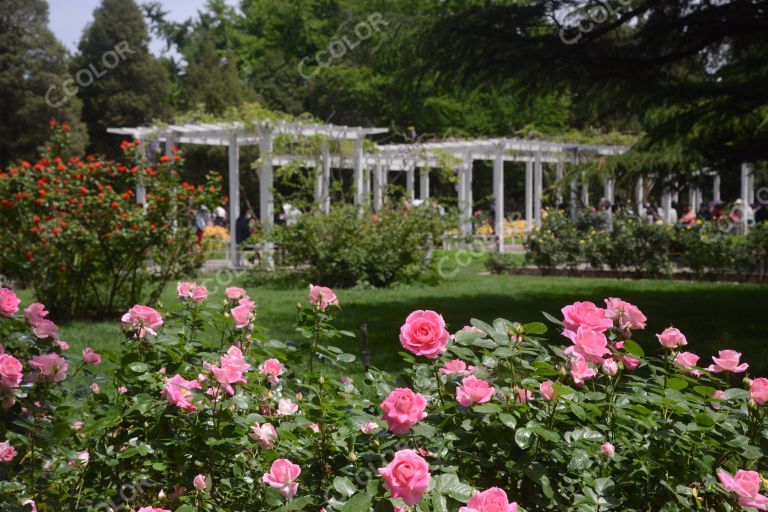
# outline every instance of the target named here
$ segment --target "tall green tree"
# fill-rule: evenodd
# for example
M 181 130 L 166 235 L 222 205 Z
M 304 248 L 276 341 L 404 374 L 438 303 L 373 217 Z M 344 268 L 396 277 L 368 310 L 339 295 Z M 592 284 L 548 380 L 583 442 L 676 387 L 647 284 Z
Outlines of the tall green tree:
M 157 118 L 167 117 L 170 85 L 168 74 L 161 62 L 150 53 L 148 47 L 150 39 L 142 11 L 134 0 L 102 0 L 101 5 L 95 9 L 93 21 L 86 27 L 79 45 L 79 54 L 72 67 L 74 75 L 79 81 L 79 96 L 83 102 L 83 119 L 87 124 L 93 151 L 106 153 L 115 150 L 115 137 L 107 134 L 106 129 L 111 126 L 134 126 L 148 123 Z
M 71 79 L 67 69 L 67 52 L 48 28 L 48 3 L 44 0 L 3 0 L 0 12 L 0 167 L 15 159 L 33 159 L 37 149 L 48 139 L 46 127 L 49 120 L 54 118 L 71 125 L 76 139 L 82 147 L 84 140 L 84 131 L 79 121 L 81 105 L 77 98 L 67 97 L 63 91 L 65 81 Z

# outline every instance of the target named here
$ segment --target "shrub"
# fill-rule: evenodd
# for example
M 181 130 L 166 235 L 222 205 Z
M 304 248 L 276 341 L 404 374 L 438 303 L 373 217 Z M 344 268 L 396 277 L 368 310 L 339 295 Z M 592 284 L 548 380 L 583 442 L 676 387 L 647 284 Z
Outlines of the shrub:
M 179 183 L 176 172 L 182 161 L 179 152 L 173 158 L 163 157 L 153 166 L 140 155 L 143 149 L 132 143 L 123 143 L 125 162 L 121 163 L 93 157 L 63 159 L 57 155 L 67 135 L 56 124 L 53 143 L 37 163 L 20 162 L 0 174 L 0 221 L 4 228 L 0 241 L 1 271 L 32 286 L 37 297 L 58 317 L 89 314 L 95 315 L 123 310 L 136 302 L 156 299 L 168 280 L 192 269 L 200 263 L 200 251 L 196 250 L 193 228 L 188 220 L 188 204 L 199 204 L 218 192 L 218 180 L 211 175 L 205 189 Z M 139 182 L 146 188 L 146 208 L 138 205 L 134 190 Z
M 377 214 L 372 214 L 354 207 L 349 206 L 332 210 L 329 214 L 304 215 L 294 224 L 276 228 L 271 239 L 278 244 L 283 264 L 307 269 L 307 277 L 314 282 L 322 282 L 335 286 L 350 286 L 365 284 L 378 287 L 413 278 L 425 270 L 433 249 L 434 241 L 440 238 L 447 224 L 436 210 L 424 207 L 407 210 L 388 209 Z
M 493 274 L 500 274 L 511 273 L 517 270 L 521 265 L 522 255 L 505 253 L 499 253 L 495 252 L 487 255 L 485 262 L 486 269 Z
M 638 343 L 647 319 L 636 307 L 618 299 L 607 299 L 605 309 L 584 301 L 563 308 L 563 320 L 546 316 L 565 337 L 567 349 L 545 339 L 549 327 L 539 322 L 523 324 L 502 319 L 487 323 L 477 319 L 451 337 L 440 314 L 426 310 L 410 313 L 399 332 L 405 364 L 399 376 L 372 369 L 354 380 L 346 374 L 355 358 L 334 345 L 345 334 L 332 327 L 339 303 L 331 289 L 314 287 L 297 313 L 296 342 L 273 341 L 256 327 L 254 302 L 239 288 L 226 289 L 226 298 L 208 297 L 204 286 L 179 284 L 179 305 L 163 312 L 137 305 L 123 317 L 124 350 L 111 383 L 87 391 L 75 408 L 62 377 L 79 373 L 93 380 L 98 357 L 87 351 L 61 365 L 62 342 L 38 305 L 25 308 L 25 319 L 18 318 L 18 301 L 10 290 L 0 290 L 0 335 L 7 341 L 0 365 L 4 410 L 0 433 L 0 508 L 12 511 L 33 499 L 38 510 L 125 510 L 148 507 L 179 511 L 358 510 L 456 510 L 464 504 L 476 511 L 709 510 L 723 512 L 750 505 L 765 508 L 758 471 L 766 471 L 768 379 L 741 380 L 748 368 L 736 351 L 722 350 L 708 367 L 686 348 L 695 343 L 674 327 L 656 335 L 658 350 L 646 355 Z M 58 371 L 34 370 L 47 361 L 58 362 Z M 21 382 L 20 366 L 32 373 Z

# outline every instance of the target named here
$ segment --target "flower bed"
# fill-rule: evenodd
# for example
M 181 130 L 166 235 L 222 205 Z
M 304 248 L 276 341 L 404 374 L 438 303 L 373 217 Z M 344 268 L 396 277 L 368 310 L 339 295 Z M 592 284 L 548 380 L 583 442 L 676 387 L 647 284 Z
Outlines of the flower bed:
M 257 304 L 240 288 L 227 288 L 224 297 L 210 297 L 205 287 L 192 283 L 178 284 L 179 304 L 162 311 L 138 304 L 122 316 L 124 346 L 112 375 L 99 375 L 103 355 L 89 349 L 72 356 L 42 303 L 22 309 L 13 291 L 0 289 L 0 388 L 3 420 L 0 435 L 0 509 L 157 511 L 266 511 L 271 510 L 508 512 L 550 510 L 738 510 L 742 507 L 768 508 L 768 498 L 761 494 L 761 472 L 766 470 L 768 378 L 747 379 L 748 366 L 734 350 L 721 350 L 708 365 L 688 349 L 696 344 L 673 326 L 654 336 L 642 334 L 647 319 L 637 307 L 609 297 L 604 307 L 581 301 L 562 308 L 562 320 L 546 315 L 565 346 L 547 339 L 547 324 L 475 320 L 452 335 L 439 313 L 414 310 L 391 341 L 402 349 L 403 369 L 398 376 L 373 369 L 353 378 L 348 375 L 356 358 L 336 345 L 351 334 L 337 330 L 332 323 L 342 307 L 332 289 L 311 286 L 306 303 L 297 308 L 294 342 L 271 340 L 256 324 Z M 659 349 L 647 355 L 634 339 L 653 338 Z

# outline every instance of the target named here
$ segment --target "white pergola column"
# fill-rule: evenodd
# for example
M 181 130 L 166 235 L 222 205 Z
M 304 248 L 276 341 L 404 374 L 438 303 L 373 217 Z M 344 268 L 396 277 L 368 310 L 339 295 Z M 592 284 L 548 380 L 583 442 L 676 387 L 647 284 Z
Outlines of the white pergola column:
M 557 184 L 555 202 L 556 202 L 555 207 L 559 209 L 563 202 L 562 182 L 564 174 L 564 163 L 561 156 L 557 161 L 556 166 L 556 180 Z
M 320 174 L 322 182 L 322 198 L 320 206 L 321 210 L 326 213 L 330 213 L 330 188 L 331 166 L 330 150 L 328 142 L 321 145 L 321 170 Z
M 430 167 L 422 167 L 419 169 L 420 187 L 420 199 L 424 200 L 428 200 L 430 196 Z
M 604 183 L 604 197 L 612 207 L 615 202 L 615 179 L 612 177 L 606 177 Z
M 529 160 L 525 162 L 525 220 L 526 224 L 525 227 L 526 231 L 530 231 L 532 229 L 533 217 L 533 162 Z
M 136 204 L 140 205 L 145 208 L 147 207 L 146 192 L 146 188 L 143 182 L 143 177 L 139 174 L 135 189 Z M 144 146 L 144 140 L 139 137 L 134 138 L 139 141 L 139 147 L 145 159 L 147 158 L 146 148 Z
M 471 228 L 472 206 L 473 201 L 472 196 L 472 159 L 471 155 L 468 151 L 464 156 L 464 162 L 459 168 L 458 198 L 458 202 L 460 217 L 460 233 L 465 237 L 471 235 Z
M 663 216 L 663 222 L 669 224 L 671 223 L 672 199 L 672 194 L 668 190 L 664 190 L 661 197 Z
M 231 135 L 228 147 L 228 171 L 229 193 L 229 214 L 230 236 L 230 263 L 232 268 L 236 268 L 240 266 L 239 255 L 237 244 L 236 233 L 237 220 L 240 216 L 240 191 L 239 168 L 239 149 L 237 135 Z M 260 157 L 264 157 L 263 152 Z
M 752 164 L 748 163 L 742 163 L 741 168 L 741 193 L 742 205 L 741 218 L 742 230 L 745 235 L 748 231 L 748 219 L 746 214 L 748 205 L 747 200 L 749 194 L 750 178 L 752 174 L 753 168 Z
M 376 212 L 380 211 L 383 207 L 383 195 L 386 184 L 386 174 L 383 173 L 381 160 L 377 157 L 373 172 L 373 207 Z
M 361 134 L 354 140 L 353 161 L 354 184 L 355 188 L 354 204 L 361 207 L 364 203 L 364 189 L 363 160 L 363 135 Z
M 569 187 L 569 206 L 571 219 L 575 221 L 578 214 L 579 199 L 578 194 L 578 187 L 579 181 L 577 176 L 573 174 L 570 180 Z M 570 163 L 574 165 L 578 163 L 578 152 L 574 149 L 570 154 Z
M 713 199 L 716 203 L 721 201 L 721 178 L 719 173 L 715 173 L 713 177 Z
M 753 172 L 750 172 L 748 182 L 747 205 L 751 207 L 751 206 L 755 201 L 755 176 Z
M 643 177 L 639 176 L 636 181 L 635 188 L 635 198 L 636 212 L 641 218 L 645 218 L 644 197 L 644 188 Z
M 409 164 L 406 170 L 406 189 L 408 201 L 412 204 L 415 199 L 415 168 L 416 164 L 414 162 L 413 164 Z
M 503 147 L 499 145 L 496 149 L 493 171 L 493 189 L 495 204 L 495 231 L 498 243 L 498 252 L 503 253 L 505 249 L 504 234 L 504 164 Z
M 534 222 L 536 227 L 541 227 L 542 207 L 543 175 L 542 156 L 540 150 L 535 153 L 534 170 L 533 204 Z
M 274 222 L 274 208 L 273 187 L 274 171 L 272 158 L 273 144 L 273 138 L 271 127 L 264 125 L 259 142 L 260 158 L 261 162 L 259 175 L 260 183 L 259 189 L 260 205 L 260 221 L 264 231 L 270 231 Z
M 581 187 L 581 200 L 584 207 L 589 208 L 590 204 L 589 195 L 589 184 L 585 173 L 581 173 L 580 177 Z

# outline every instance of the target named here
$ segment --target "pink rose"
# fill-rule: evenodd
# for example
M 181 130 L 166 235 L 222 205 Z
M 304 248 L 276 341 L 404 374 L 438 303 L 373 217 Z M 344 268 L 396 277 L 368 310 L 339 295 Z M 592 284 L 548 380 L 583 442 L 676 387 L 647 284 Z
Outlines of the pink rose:
M 91 389 L 93 393 L 97 394 L 101 392 L 100 387 L 97 382 L 96 384 L 95 382 L 90 385 L 90 389 Z
M 750 381 L 750 395 L 752 399 L 759 405 L 764 405 L 768 400 L 768 378 L 758 378 Z
M 210 485 L 206 478 L 206 476 L 202 474 L 199 474 L 193 478 L 193 485 L 196 490 L 201 491 L 208 489 Z
M 199 303 L 203 302 L 207 298 L 208 294 L 206 287 L 202 285 L 195 285 L 191 292 L 190 296 L 194 302 Z
M 604 373 L 609 376 L 615 376 L 618 372 L 618 365 L 615 359 L 607 359 L 602 362 L 602 368 Z
M 456 388 L 456 397 L 458 402 L 465 407 L 469 407 L 475 403 L 484 403 L 489 401 L 495 392 L 495 388 L 491 387 L 489 383 L 474 376 L 470 375 L 462 380 L 462 385 Z
M 707 370 L 714 373 L 726 372 L 741 373 L 745 371 L 748 367 L 748 363 L 739 364 L 741 353 L 731 350 L 723 350 L 718 353 L 719 357 L 712 357 L 715 364 L 708 367 Z
M 82 468 L 88 464 L 90 459 L 89 451 L 79 451 L 75 453 L 75 458 L 69 461 L 68 465 L 72 467 Z
M 622 356 L 622 361 L 625 369 L 629 371 L 635 370 L 640 364 L 640 360 L 630 356 Z
M 615 447 L 609 442 L 605 442 L 600 448 L 601 452 L 606 456 L 610 458 L 613 458 L 615 454 Z
M 30 325 L 35 325 L 40 320 L 47 316 L 49 313 L 45 308 L 45 306 L 41 303 L 32 303 L 24 310 L 24 314 L 27 321 Z
M 433 311 L 418 310 L 409 314 L 400 330 L 399 338 L 403 347 L 414 354 L 434 359 L 446 350 L 450 335 L 446 329 L 446 325 L 442 316 Z
M 575 384 L 579 386 L 583 385 L 585 381 L 595 377 L 597 374 L 595 370 L 589 366 L 588 362 L 582 356 L 572 357 L 569 363 L 570 372 Z
M 264 483 L 268 484 L 272 487 L 278 489 L 281 494 L 288 499 L 296 495 L 298 488 L 298 483 L 295 482 L 301 473 L 301 468 L 287 459 L 277 459 L 272 464 L 269 472 L 264 474 L 262 479 Z
M 87 347 L 88 348 L 84 349 L 82 354 L 84 363 L 88 364 L 97 365 L 101 363 L 101 356 L 91 348 Z
M 520 403 L 529 403 L 533 399 L 531 391 L 523 388 L 517 388 L 516 386 L 512 388 L 515 393 L 515 400 Z
M 312 285 L 310 285 L 308 297 L 308 302 L 322 311 L 326 310 L 329 305 L 338 305 L 338 300 L 333 290 L 327 287 Z
M 157 335 L 156 330 L 160 328 L 163 324 L 163 319 L 159 312 L 150 307 L 141 305 L 136 305 L 126 312 L 121 319 L 123 323 L 130 324 L 137 332 L 138 337 L 142 338 L 148 333 L 152 335 Z
M 20 301 L 16 295 L 12 290 L 2 287 L 4 288 L 0 288 L 0 314 L 4 316 L 11 317 L 17 312 Z
M 298 411 L 298 406 L 289 399 L 280 399 L 278 402 L 277 416 L 290 416 L 296 414 Z
M 471 373 L 467 369 L 466 363 L 459 359 L 455 359 L 445 363 L 443 367 L 439 369 L 439 373 L 443 375 L 468 375 Z
M 252 324 L 253 318 L 253 309 L 247 304 L 241 304 L 230 310 L 230 312 L 235 323 L 236 328 L 242 329 L 243 328 L 250 328 Z
M 681 346 L 687 345 L 686 337 L 676 328 L 668 327 L 660 334 L 656 335 L 660 343 L 664 348 L 672 350 L 679 348 Z
M 9 441 L 5 441 L 0 443 L 0 461 L 5 462 L 9 462 L 13 460 L 17 453 L 13 446 L 11 445 Z
M 166 380 L 166 384 L 162 394 L 168 402 L 186 411 L 194 411 L 198 408 L 192 402 L 194 395 L 193 389 L 201 389 L 200 383 L 196 380 L 185 380 L 181 375 L 178 374 Z
M 587 361 L 595 363 L 602 363 L 604 357 L 612 354 L 608 348 L 608 342 L 606 336 L 601 332 L 586 327 L 580 326 L 576 331 L 575 335 L 572 340 L 574 344 L 575 351 L 584 357 Z
M 623 331 L 645 329 L 647 317 L 635 306 L 618 298 L 609 298 L 605 299 L 606 307 L 605 317 L 614 321 L 614 326 Z
M 407 388 L 397 388 L 391 392 L 385 400 L 379 405 L 383 412 L 382 419 L 386 421 L 391 432 L 398 435 L 407 433 L 411 427 L 419 422 L 427 416 L 425 411 L 427 403 L 425 397 Z
M 716 390 L 713 394 L 709 396 L 710 399 L 721 400 L 725 400 L 725 392 L 722 390 Z
M 420 501 L 430 482 L 429 466 L 424 459 L 412 450 L 401 450 L 396 452 L 393 460 L 386 466 L 377 470 L 384 480 L 384 486 L 391 494 L 393 498 L 402 498 L 408 506 L 412 506 Z
M 274 426 L 269 423 L 265 423 L 259 426 L 259 423 L 255 423 L 251 428 L 250 438 L 258 442 L 262 448 L 268 448 L 270 449 L 274 447 L 274 443 L 277 439 L 278 435 Z
M 182 282 L 177 285 L 177 296 L 179 299 L 188 298 L 191 296 L 191 291 L 196 285 L 191 282 Z
M 28 365 L 35 370 L 30 376 L 30 382 L 58 383 L 66 379 L 68 367 L 67 361 L 59 355 L 55 353 L 50 353 L 35 356 L 29 361 Z
M 47 338 L 58 339 L 58 327 L 53 321 L 46 319 L 40 317 L 32 327 L 33 332 L 38 338 L 43 339 Z
M 717 475 L 723 487 L 728 491 L 737 495 L 739 499 L 739 505 L 746 507 L 753 507 L 760 510 L 768 510 L 768 497 L 759 494 L 761 479 L 759 473 L 754 471 L 739 470 L 732 476 L 727 472 L 721 469 L 717 471 Z
M 549 401 L 556 397 L 556 393 L 553 387 L 553 381 L 545 381 L 540 384 L 539 389 L 544 399 Z
M 259 370 L 262 375 L 266 376 L 269 381 L 273 386 L 279 383 L 279 377 L 283 372 L 283 368 L 279 360 L 275 359 L 268 359 L 261 365 Z
M 693 353 L 689 352 L 680 352 L 675 356 L 674 361 L 676 363 L 680 366 L 685 369 L 693 369 L 697 364 L 700 358 L 699 356 Z
M 584 302 L 576 302 L 561 309 L 564 318 L 563 323 L 565 330 L 575 332 L 581 326 L 585 327 L 594 331 L 603 332 L 613 326 L 613 320 L 606 317 L 606 310 L 598 307 L 592 302 L 586 301 Z
M 128 392 L 128 390 L 126 386 L 122 385 L 117 389 L 118 394 L 124 394 Z
M 162 509 L 158 507 L 157 508 L 149 506 L 145 507 L 143 507 L 138 510 L 138 512 L 173 512 L 170 510 L 166 509 Z
M 8 354 L 0 354 L 0 387 L 11 389 L 18 387 L 22 380 L 23 365 L 19 360 Z
M 493 487 L 476 494 L 469 500 L 466 507 L 462 507 L 459 511 L 494 512 L 517 512 L 519 506 L 514 502 L 510 503 L 505 491 L 497 487 Z
M 242 298 L 247 296 L 246 292 L 244 289 L 237 287 L 229 287 L 225 289 L 225 295 L 228 299 L 233 300 L 238 300 Z
M 377 423 L 373 422 L 369 422 L 363 425 L 362 425 L 360 429 L 364 434 L 368 434 L 369 435 L 379 429 L 379 425 Z
M 220 358 L 220 366 L 205 362 L 205 367 L 212 372 L 214 377 L 224 388 L 230 395 L 234 395 L 234 389 L 231 384 L 246 384 L 247 380 L 244 374 L 250 369 L 250 365 L 246 362 L 241 350 L 236 346 L 231 346 L 225 355 Z

